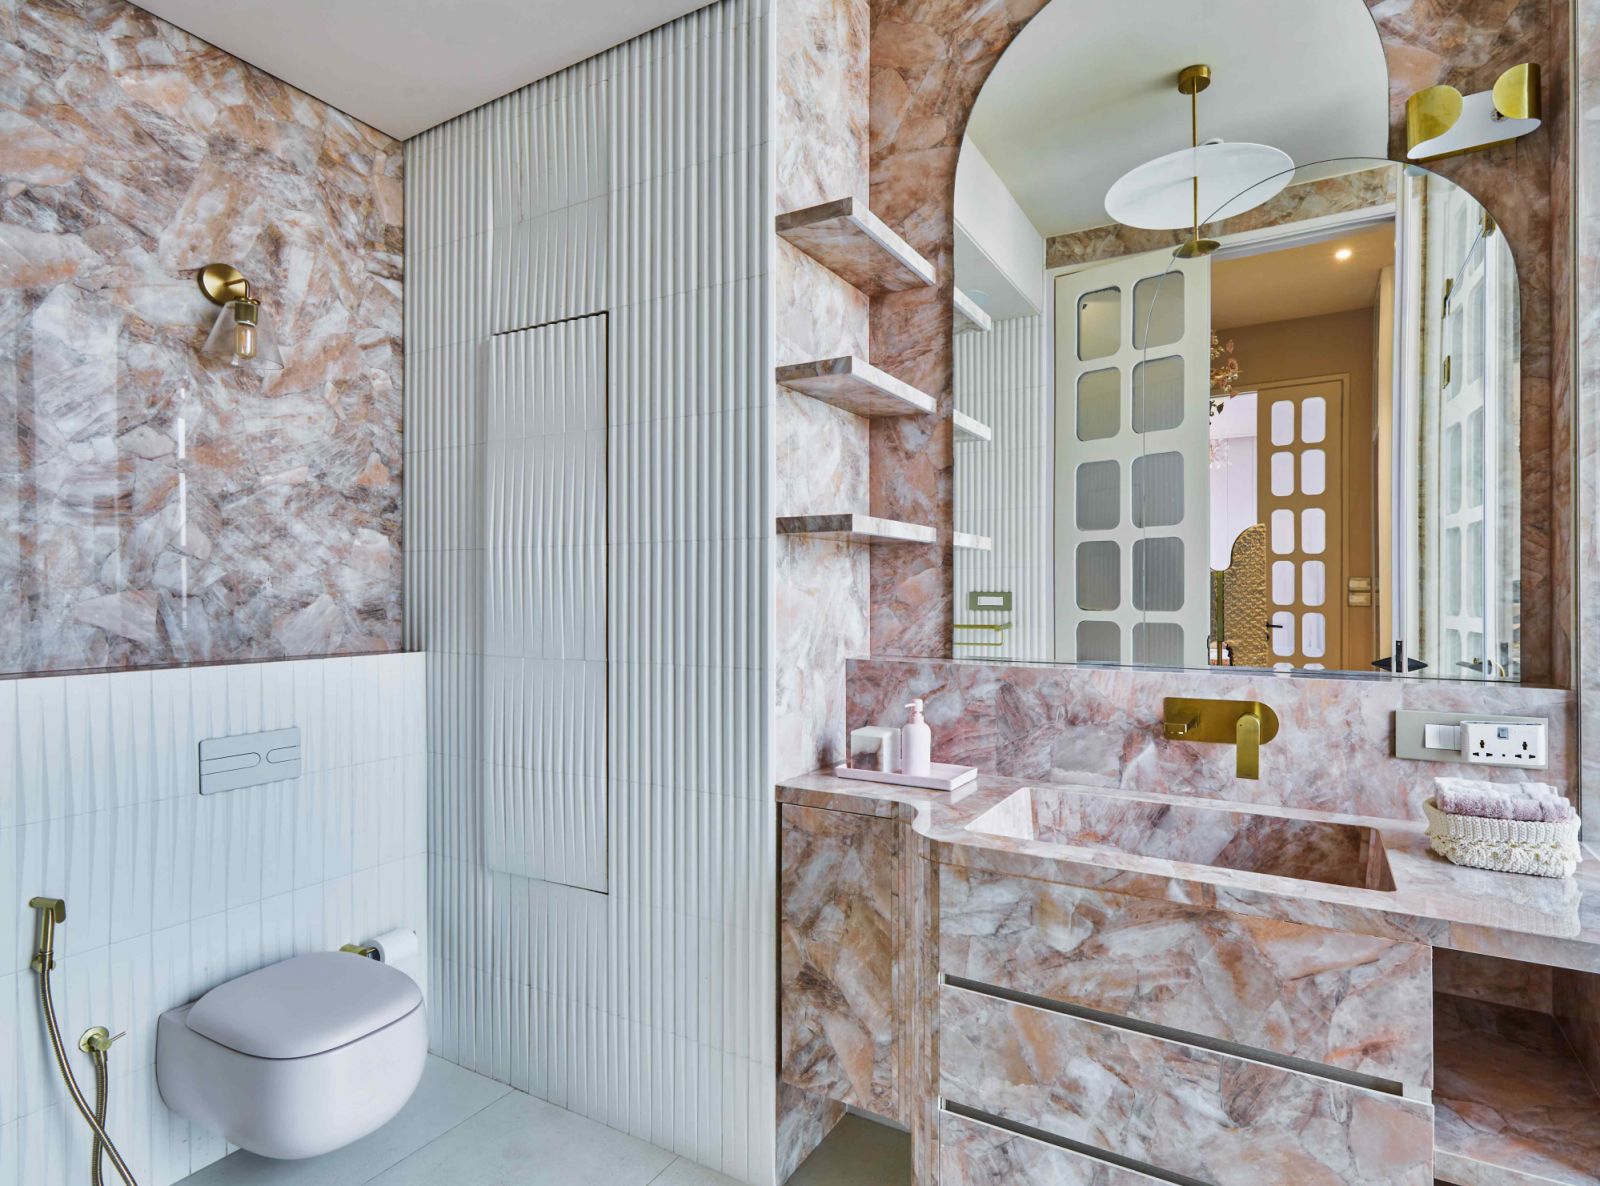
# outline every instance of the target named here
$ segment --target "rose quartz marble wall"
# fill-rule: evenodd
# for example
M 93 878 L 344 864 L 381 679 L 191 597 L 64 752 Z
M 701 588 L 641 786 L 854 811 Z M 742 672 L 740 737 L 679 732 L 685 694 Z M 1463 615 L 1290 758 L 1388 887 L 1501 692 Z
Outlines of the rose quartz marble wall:
M 1464 773 L 1463 766 L 1392 759 L 1393 712 L 1402 708 L 1454 712 L 1488 711 L 1550 718 L 1551 762 L 1543 772 L 1491 767 L 1471 768 L 1475 777 L 1516 780 L 1535 776 L 1573 792 L 1576 780 L 1572 693 L 1560 690 L 1411 679 L 1355 680 L 1243 672 L 1178 672 L 1143 669 L 872 658 L 849 664 L 849 727 L 904 724 L 907 700 L 924 698 L 936 761 L 966 764 L 1007 777 L 1169 794 L 1184 794 L 1417 821 L 1436 775 Z M 1280 734 L 1262 749 L 1260 780 L 1236 779 L 1233 746 L 1166 741 L 1162 732 L 1163 699 L 1168 696 L 1262 700 L 1280 719 Z
M 1574 544 L 1578 569 L 1577 602 L 1580 611 L 1578 684 L 1581 707 L 1579 730 L 1583 742 L 1580 768 L 1585 841 L 1600 852 L 1600 499 L 1600 313 L 1600 137 L 1600 0 L 1573 0 L 1577 100 L 1574 107 L 1572 135 L 1575 151 L 1573 225 L 1575 229 L 1574 282 L 1577 308 L 1573 326 L 1577 372 L 1573 403 L 1576 411 L 1577 487 L 1579 534 Z M 1592 1080 L 1600 1088 L 1600 977 L 1560 974 L 1555 985 L 1556 1013 Z
M 873 311 L 874 362 L 939 399 L 944 417 L 950 410 L 951 340 L 949 317 L 954 173 L 965 123 L 980 87 L 1005 47 L 1046 0 L 873 0 L 871 206 L 938 268 L 939 286 L 878 301 Z M 1554 404 L 1551 191 L 1559 154 L 1551 152 L 1566 96 L 1546 89 L 1546 113 L 1552 125 L 1511 144 L 1436 164 L 1437 171 L 1467 188 L 1496 216 L 1519 262 L 1523 287 L 1523 464 L 1530 475 L 1549 475 L 1567 462 L 1554 454 L 1549 410 Z M 1391 156 L 1403 157 L 1404 101 L 1415 90 L 1443 81 L 1468 92 L 1487 89 L 1504 69 L 1523 60 L 1546 62 L 1552 49 L 1552 0 L 1366 0 L 1382 37 L 1391 76 Z M 944 544 L 883 550 L 873 562 L 872 648 L 875 654 L 947 656 L 953 607 L 950 549 Z M 872 433 L 873 513 L 950 527 L 952 444 L 947 420 L 915 417 L 875 424 Z M 1558 504 L 1553 515 L 1527 522 L 1524 533 L 1523 642 L 1527 679 L 1535 684 L 1565 674 L 1565 639 L 1552 620 L 1551 555 L 1561 555 L 1570 515 Z
M 402 156 L 398 142 L 120 0 L 31 0 L 0 5 L 0 520 L 0 671 L 19 672 L 376 651 L 399 646 Z M 217 311 L 197 290 L 193 271 L 213 259 L 237 264 L 254 283 L 284 345 L 287 370 L 267 378 L 214 365 L 198 353 Z
M 777 93 L 775 97 L 775 214 L 844 197 L 867 197 L 868 55 L 868 0 L 793 0 L 777 6 Z M 831 764 L 844 755 L 844 662 L 868 650 L 869 549 L 862 545 L 789 536 L 778 538 L 775 622 L 776 657 L 774 763 L 780 777 Z M 774 405 L 775 513 L 780 516 L 868 510 L 868 423 L 857 415 L 780 388 Z M 775 365 L 847 355 L 871 359 L 868 298 L 782 238 L 774 237 Z M 784 1081 L 779 1087 L 776 1180 L 785 1181 L 844 1113 L 840 1104 Z

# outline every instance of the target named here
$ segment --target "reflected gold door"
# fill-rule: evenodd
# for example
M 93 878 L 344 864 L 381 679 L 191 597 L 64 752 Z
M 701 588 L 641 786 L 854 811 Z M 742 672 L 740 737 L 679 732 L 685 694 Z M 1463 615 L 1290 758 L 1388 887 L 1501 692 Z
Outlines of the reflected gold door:
M 1258 508 L 1268 536 L 1272 663 L 1302 669 L 1343 668 L 1341 629 L 1344 572 L 1343 424 L 1347 380 L 1343 375 L 1265 385 L 1258 389 Z

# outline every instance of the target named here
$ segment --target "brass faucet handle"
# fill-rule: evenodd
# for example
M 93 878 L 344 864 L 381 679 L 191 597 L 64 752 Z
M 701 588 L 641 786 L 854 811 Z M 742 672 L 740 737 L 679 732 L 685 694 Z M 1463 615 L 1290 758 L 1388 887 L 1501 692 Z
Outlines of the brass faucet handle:
M 51 921 L 57 925 L 65 923 L 66 913 L 65 903 L 63 899 L 38 896 L 30 900 L 29 905 L 31 909 L 46 911 L 51 915 Z
M 1260 718 L 1252 712 L 1246 712 L 1240 715 L 1236 723 L 1236 774 L 1238 778 L 1254 780 L 1259 778 L 1260 762 L 1260 749 L 1262 738 L 1262 723 Z
M 80 1037 L 78 1047 L 82 1052 L 94 1054 L 104 1054 L 118 1040 L 126 1036 L 126 1030 L 113 1036 L 105 1026 L 94 1026 L 84 1032 Z

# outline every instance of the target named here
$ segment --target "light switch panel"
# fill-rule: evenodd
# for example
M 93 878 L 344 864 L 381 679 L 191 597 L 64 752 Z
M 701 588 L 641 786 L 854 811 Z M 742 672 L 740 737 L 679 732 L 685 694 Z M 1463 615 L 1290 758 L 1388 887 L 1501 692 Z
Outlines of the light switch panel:
M 299 726 L 202 741 L 199 748 L 199 792 L 205 795 L 273 782 L 299 778 L 301 771 L 301 736 Z

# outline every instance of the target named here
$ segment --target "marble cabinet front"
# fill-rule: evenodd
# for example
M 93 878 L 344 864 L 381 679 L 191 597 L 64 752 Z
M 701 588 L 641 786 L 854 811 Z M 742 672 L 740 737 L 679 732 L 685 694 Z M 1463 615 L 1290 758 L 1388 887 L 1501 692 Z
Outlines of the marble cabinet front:
M 944 974 L 1325 1065 L 1411 1087 L 1428 1087 L 1433 1081 L 1431 949 L 1424 945 L 1335 931 L 1283 921 L 946 865 L 941 867 L 939 887 L 940 970 Z
M 1402 1096 L 1034 1005 L 948 985 L 940 993 L 939 1043 L 940 1091 L 944 1100 L 1038 1132 L 1087 1152 L 1105 1151 L 1126 1167 L 1134 1163 L 1164 1180 L 1192 1179 L 1220 1186 L 1281 1186 L 1288 1183 L 1321 1183 L 1330 1186 L 1428 1186 L 1432 1181 L 1432 1106 Z M 974 1186 L 1006 1180 L 978 1176 L 965 1179 Z
M 899 893 L 901 825 L 890 819 L 785 804 L 781 810 L 780 1015 L 782 1078 L 811 1093 L 894 1119 L 904 1119 L 901 1065 L 906 1003 L 899 998 L 905 987 L 896 955 L 905 922 Z

